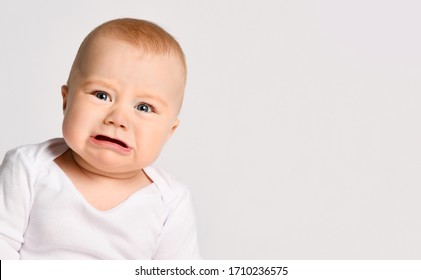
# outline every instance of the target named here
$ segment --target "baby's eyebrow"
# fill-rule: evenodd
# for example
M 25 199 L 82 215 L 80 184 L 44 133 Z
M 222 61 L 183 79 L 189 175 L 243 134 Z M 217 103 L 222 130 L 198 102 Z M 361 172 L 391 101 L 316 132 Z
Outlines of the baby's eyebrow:
M 82 87 L 94 86 L 94 85 L 107 88 L 108 89 L 110 89 L 114 91 L 116 90 L 116 88 L 112 86 L 112 85 L 106 82 L 97 80 L 88 80 L 82 84 Z
M 141 99 L 152 100 L 161 104 L 162 105 L 166 107 L 167 106 L 167 102 L 158 95 L 157 94 L 153 94 L 145 92 L 143 93 L 137 94 L 136 96 Z

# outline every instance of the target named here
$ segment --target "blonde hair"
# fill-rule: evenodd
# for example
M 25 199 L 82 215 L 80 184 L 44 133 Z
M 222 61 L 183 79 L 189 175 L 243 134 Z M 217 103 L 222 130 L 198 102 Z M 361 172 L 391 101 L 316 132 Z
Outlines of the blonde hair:
M 186 74 L 187 69 L 185 57 L 183 50 L 175 38 L 158 25 L 149 21 L 131 18 L 122 18 L 109 21 L 102 24 L 97 27 L 88 34 L 83 41 L 80 46 L 70 72 L 68 80 L 68 84 L 79 64 L 83 52 L 90 44 L 93 39 L 100 35 L 104 35 L 116 39 L 125 41 L 140 49 L 144 53 L 149 54 L 166 55 L 164 54 L 173 55 L 179 57 Z

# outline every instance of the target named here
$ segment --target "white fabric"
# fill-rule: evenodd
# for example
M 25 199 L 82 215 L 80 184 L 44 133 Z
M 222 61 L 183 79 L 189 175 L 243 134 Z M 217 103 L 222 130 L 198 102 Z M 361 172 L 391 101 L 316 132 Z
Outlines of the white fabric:
M 152 180 L 152 184 L 138 191 L 116 207 L 107 211 L 100 211 L 89 204 L 61 169 L 55 164 L 54 159 L 69 149 L 62 138 L 47 141 L 41 144 L 20 147 L 8 152 L 0 168 L 0 259 L 195 259 L 200 258 L 198 249 L 194 214 L 189 189 L 159 168 L 149 167 L 144 170 Z

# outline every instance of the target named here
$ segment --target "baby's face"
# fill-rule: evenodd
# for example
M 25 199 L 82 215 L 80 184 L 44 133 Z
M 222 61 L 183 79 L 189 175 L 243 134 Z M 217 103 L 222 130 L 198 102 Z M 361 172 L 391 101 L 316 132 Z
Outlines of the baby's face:
M 175 130 L 178 124 L 177 117 L 184 89 L 184 69 L 178 57 L 167 55 L 141 55 L 139 49 L 123 41 L 98 36 L 83 54 L 80 65 L 67 86 L 62 87 L 64 113 L 63 130 L 63 135 L 68 145 L 83 163 L 90 168 L 108 174 L 118 174 L 136 172 L 149 165 L 157 158 L 163 146 Z

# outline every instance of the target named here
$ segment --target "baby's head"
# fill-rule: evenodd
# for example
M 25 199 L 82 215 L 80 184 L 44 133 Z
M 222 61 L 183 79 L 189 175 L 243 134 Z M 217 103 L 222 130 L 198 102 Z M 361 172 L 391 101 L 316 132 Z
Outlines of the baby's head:
M 108 21 L 97 27 L 87 35 L 80 46 L 77 54 L 72 66 L 68 81 L 69 84 L 73 77 L 80 69 L 81 63 L 87 50 L 91 47 L 92 42 L 99 37 L 106 37 L 110 39 L 121 40 L 139 49 L 140 54 L 159 55 L 173 55 L 179 58 L 184 70 L 183 74 L 186 75 L 186 66 L 185 57 L 182 49 L 176 40 L 172 36 L 159 26 L 151 22 L 138 19 L 125 18 Z
M 160 27 L 150 22 L 136 19 L 117 19 L 103 24 L 92 31 L 81 44 L 70 73 L 67 84 L 62 87 L 64 119 L 63 124 L 63 136 L 70 148 L 77 163 L 88 170 L 118 176 L 135 172 L 151 164 L 158 156 L 162 148 L 179 124 L 177 116 L 182 103 L 186 78 L 186 65 L 183 51 L 175 39 Z

